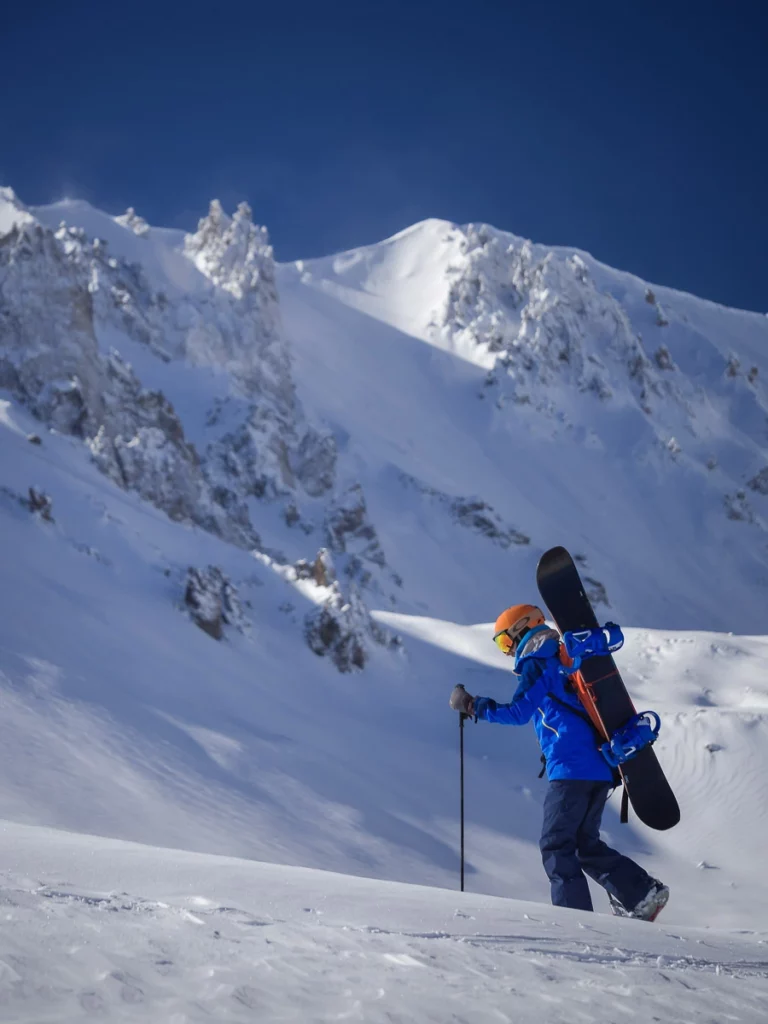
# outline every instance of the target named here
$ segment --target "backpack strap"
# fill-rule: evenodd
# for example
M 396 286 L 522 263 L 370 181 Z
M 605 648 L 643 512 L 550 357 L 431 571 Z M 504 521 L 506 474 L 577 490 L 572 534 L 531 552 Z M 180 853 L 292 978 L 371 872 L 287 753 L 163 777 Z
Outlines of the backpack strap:
M 598 731 L 588 714 L 577 709 L 567 702 L 561 699 L 549 691 L 546 696 L 559 705 L 589 724 L 593 731 L 600 739 L 603 743 L 603 737 L 599 735 Z
M 564 708 L 570 711 L 591 726 L 596 737 L 602 742 L 603 738 L 587 713 L 583 713 L 558 697 L 549 691 L 546 696 Z M 614 787 L 622 785 L 622 791 L 620 811 L 620 823 L 624 824 L 628 823 L 628 789 L 616 767 L 614 767 Z M 538 778 L 543 776 L 545 769 L 544 767 Z

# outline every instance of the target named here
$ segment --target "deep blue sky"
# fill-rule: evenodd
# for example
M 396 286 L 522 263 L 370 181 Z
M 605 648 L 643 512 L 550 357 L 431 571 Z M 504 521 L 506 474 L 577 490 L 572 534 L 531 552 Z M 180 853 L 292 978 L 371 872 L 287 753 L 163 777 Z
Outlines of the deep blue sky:
M 152 223 L 192 228 L 214 195 L 230 207 L 245 197 L 270 230 L 279 260 L 308 257 L 375 241 L 429 215 L 457 221 L 485 221 L 541 242 L 577 245 L 614 266 L 730 304 L 768 312 L 768 167 L 768 16 L 762 3 L 615 0 L 390 1 L 173 3 L 10 0 L 0 20 L 0 178 L 30 204 L 77 196 L 116 213 L 131 204 Z

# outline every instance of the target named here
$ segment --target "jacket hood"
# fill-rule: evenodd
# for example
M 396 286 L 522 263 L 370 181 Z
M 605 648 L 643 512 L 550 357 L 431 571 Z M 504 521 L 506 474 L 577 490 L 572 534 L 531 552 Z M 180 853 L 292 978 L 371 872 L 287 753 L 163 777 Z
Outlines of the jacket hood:
M 557 656 L 560 643 L 560 634 L 555 630 L 545 625 L 541 625 L 533 628 L 526 633 L 521 640 L 516 653 L 514 671 L 519 675 L 521 663 L 529 657 L 540 657 L 545 658 Z

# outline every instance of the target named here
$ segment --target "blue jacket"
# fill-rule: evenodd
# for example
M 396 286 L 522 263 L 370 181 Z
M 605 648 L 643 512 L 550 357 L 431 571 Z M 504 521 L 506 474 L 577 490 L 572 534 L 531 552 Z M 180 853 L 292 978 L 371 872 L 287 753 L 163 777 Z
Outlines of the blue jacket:
M 559 657 L 559 634 L 545 626 L 538 626 L 528 632 L 520 642 L 514 670 L 520 677 L 520 682 L 510 704 L 498 704 L 490 698 L 476 697 L 475 710 L 478 719 L 509 725 L 525 725 L 533 718 L 538 741 L 546 761 L 548 780 L 574 779 L 612 782 L 613 772 L 598 748 L 598 738 L 578 697 L 566 686 L 567 676 L 562 672 Z

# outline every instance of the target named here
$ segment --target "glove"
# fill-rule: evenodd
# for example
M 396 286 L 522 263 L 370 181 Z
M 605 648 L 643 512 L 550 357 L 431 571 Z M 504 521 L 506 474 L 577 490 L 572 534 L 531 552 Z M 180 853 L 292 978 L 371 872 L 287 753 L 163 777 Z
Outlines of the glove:
M 454 688 L 451 694 L 449 702 L 451 708 L 463 714 L 471 717 L 474 716 L 474 707 L 475 699 L 466 690 L 462 684 L 458 684 Z
M 483 720 L 487 720 L 487 712 L 496 712 L 497 705 L 494 699 L 485 697 L 474 697 L 474 713 L 475 721 L 479 719 Z

